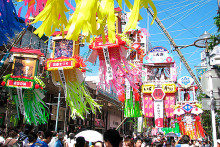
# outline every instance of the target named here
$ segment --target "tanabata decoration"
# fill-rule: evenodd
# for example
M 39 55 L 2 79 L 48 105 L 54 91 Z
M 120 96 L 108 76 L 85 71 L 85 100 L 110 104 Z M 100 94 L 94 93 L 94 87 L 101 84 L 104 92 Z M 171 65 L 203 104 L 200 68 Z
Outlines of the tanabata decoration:
M 203 112 L 203 110 L 201 108 L 201 104 L 198 103 L 196 99 L 196 90 L 199 88 L 193 84 L 194 82 L 194 80 L 190 77 L 184 76 L 186 77 L 181 77 L 178 81 L 178 85 L 179 85 L 177 89 L 179 94 L 178 103 L 175 108 L 174 113 L 174 114 L 178 116 L 177 120 L 179 121 L 179 124 L 182 135 L 189 135 L 191 139 L 206 138 L 204 129 L 203 128 L 201 124 L 200 117 L 200 116 Z
M 108 39 L 108 36 L 106 36 L 106 42 L 104 45 L 102 37 L 96 38 L 95 39 L 88 47 L 94 51 L 88 59 L 89 62 L 91 57 L 92 58 L 97 58 L 98 55 L 99 57 L 99 63 L 100 61 L 99 70 L 99 77 L 100 81 L 98 85 L 98 88 L 104 89 L 105 87 L 109 88 L 113 88 L 113 91 L 117 93 L 123 89 L 122 85 L 125 77 L 129 82 L 132 88 L 138 89 L 138 87 L 136 83 L 137 82 L 132 79 L 133 77 L 133 73 L 135 72 L 131 72 L 131 66 L 126 59 L 126 51 L 124 47 L 124 45 L 127 43 L 118 36 L 116 36 L 117 40 L 116 39 L 115 43 L 110 43 Z
M 8 38 L 13 38 L 15 36 L 15 32 L 18 31 L 18 32 L 22 31 L 23 28 L 25 28 L 25 24 L 18 21 L 22 19 L 17 16 L 15 8 L 12 2 L 12 0 L 0 0 L 0 39 L 0 46 L 4 45 L 2 44 L 7 44 Z
M 141 117 L 142 115 L 142 113 L 140 105 L 140 98 L 141 98 L 139 93 L 137 92 L 139 91 L 133 88 L 133 91 L 130 91 L 130 98 L 129 96 L 129 99 L 126 95 L 124 110 L 124 116 L 127 117 Z M 126 94 L 129 94 L 129 93 L 127 93 L 127 90 L 126 93 Z
M 16 1 L 20 2 L 24 1 L 24 5 L 20 7 L 19 12 L 18 10 L 18 14 L 19 18 L 23 7 L 23 6 L 27 6 L 27 11 L 25 17 L 26 19 L 25 20 L 26 22 L 33 18 L 31 18 L 31 13 L 32 15 L 32 17 L 36 17 L 40 12 L 44 10 L 44 6 L 45 7 L 48 9 L 53 10 L 49 8 L 54 7 L 55 5 L 60 3 L 61 4 L 60 7 L 62 8 L 66 8 L 62 6 L 64 6 L 64 2 L 65 2 L 67 6 L 73 10 L 75 10 L 75 8 L 67 1 L 69 0 L 63 0 L 65 1 L 61 0 L 60 1 L 52 0 L 54 1 L 48 0 L 18 0 Z M 55 10 L 51 12 L 54 14 L 56 14 L 56 12 L 53 12 L 57 10 L 55 9 L 54 9 Z
M 41 37 L 44 33 L 48 36 L 50 36 L 54 33 L 56 29 L 58 29 L 63 32 L 64 27 L 68 33 L 65 39 L 73 40 L 77 41 L 82 30 L 82 35 L 87 36 L 87 41 L 89 41 L 90 35 L 98 35 L 102 34 L 103 37 L 105 37 L 104 29 L 107 23 L 108 29 L 109 40 L 112 44 L 116 40 L 115 29 L 114 0 L 79 0 L 75 1 L 76 7 L 74 12 L 69 22 L 67 24 L 67 20 L 65 14 L 68 10 L 63 2 L 68 2 L 68 0 L 46 0 L 33 0 L 29 1 L 25 0 L 26 5 L 28 1 L 29 7 L 27 15 L 28 15 L 33 11 L 37 1 L 37 6 L 39 10 L 43 10 L 35 17 L 35 20 L 31 23 L 36 23 L 42 20 L 42 25 L 34 32 Z M 125 32 L 130 29 L 136 29 L 137 21 L 142 19 L 139 14 L 139 10 L 143 7 L 147 9 L 149 4 L 154 11 L 154 15 L 152 23 L 156 17 L 157 13 L 156 8 L 152 0 L 142 1 L 144 0 L 134 0 L 134 6 L 127 0 L 123 1 L 131 11 L 131 15 L 125 29 Z M 117 0 L 118 4 L 122 9 L 122 0 Z M 44 9 L 41 4 L 46 2 Z M 99 29 L 97 29 L 97 23 L 100 25 Z M 19 0 L 17 1 L 23 1 Z
M 141 72 L 139 72 L 138 67 L 137 67 L 130 63 L 131 67 L 132 66 L 129 72 L 132 79 L 135 83 L 137 87 L 136 88 L 138 89 L 132 88 L 131 88 L 130 84 L 123 73 L 119 70 L 118 71 L 116 75 L 117 75 L 118 83 L 120 83 L 119 88 L 117 91 L 117 93 L 119 101 L 123 102 L 124 104 L 124 116 L 127 117 L 140 117 L 142 116 L 141 109 L 141 104 L 140 106 L 141 101 L 141 97 L 139 91 L 138 92 L 139 86 L 137 86 L 139 83 L 141 86 Z M 125 72 L 128 73 L 128 71 Z M 125 88 L 126 86 L 126 90 Z
M 94 114 L 96 111 L 96 107 L 100 112 L 100 105 L 94 101 L 94 100 L 90 95 L 86 87 L 85 88 L 84 78 L 84 74 L 82 73 L 86 72 L 86 67 L 85 63 L 81 57 L 75 54 L 78 54 L 75 48 L 75 42 L 64 39 L 56 39 L 58 40 L 53 40 L 54 44 L 54 49 L 52 58 L 47 59 L 45 69 L 51 72 L 52 78 L 52 80 L 55 86 L 56 85 L 58 81 L 64 90 L 66 101 L 71 110 L 71 115 L 74 119 L 75 116 L 80 116 L 78 117 L 84 118 L 84 114 L 90 112 L 90 109 Z
M 47 120 L 49 116 L 47 110 L 48 112 L 48 109 L 42 99 L 45 97 L 44 94 L 43 90 L 45 86 L 44 82 L 37 76 L 38 69 L 39 59 L 43 54 L 40 50 L 30 49 L 13 48 L 9 51 L 13 54 L 14 57 L 13 70 L 12 74 L 9 74 L 3 77 L 3 82 L 0 84 L 3 86 L 8 90 L 11 98 L 15 101 L 17 110 L 18 112 L 18 119 L 19 117 L 19 110 L 22 115 L 24 115 L 25 120 L 29 124 L 43 124 L 47 123 Z

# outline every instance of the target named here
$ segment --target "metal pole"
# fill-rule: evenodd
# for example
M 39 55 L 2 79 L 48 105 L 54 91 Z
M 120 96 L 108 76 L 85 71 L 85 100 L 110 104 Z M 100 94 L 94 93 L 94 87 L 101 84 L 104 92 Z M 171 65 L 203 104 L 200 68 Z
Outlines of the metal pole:
M 66 102 L 65 114 L 64 125 L 64 134 L 66 132 L 67 122 L 66 118 L 67 114 L 66 116 L 68 106 Z
M 59 85 L 59 89 L 58 100 L 57 110 L 56 121 L 55 131 L 57 132 L 58 122 L 59 113 L 60 99 L 61 91 L 61 87 Z
M 217 147 L 217 143 L 216 128 L 215 115 L 214 104 L 213 89 L 212 80 L 212 76 L 210 72 L 209 77 L 210 92 L 211 106 L 211 110 L 212 124 L 212 129 L 213 143 L 214 147 Z
M 116 129 L 117 131 L 125 121 L 127 118 L 126 116 L 124 119 L 119 125 Z

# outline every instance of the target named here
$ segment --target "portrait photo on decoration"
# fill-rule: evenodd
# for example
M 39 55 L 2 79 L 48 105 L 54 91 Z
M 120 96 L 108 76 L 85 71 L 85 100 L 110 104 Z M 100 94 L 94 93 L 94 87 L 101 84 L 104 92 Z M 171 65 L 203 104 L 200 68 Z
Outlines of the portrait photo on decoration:
M 15 59 L 13 74 L 15 76 L 23 76 L 30 77 L 34 76 L 36 61 L 35 59 L 27 58 L 19 58 L 21 57 Z
M 55 41 L 54 54 L 54 58 L 65 57 L 72 57 L 73 55 L 73 42 L 72 40 L 68 40 L 60 39 L 62 40 L 57 40 Z

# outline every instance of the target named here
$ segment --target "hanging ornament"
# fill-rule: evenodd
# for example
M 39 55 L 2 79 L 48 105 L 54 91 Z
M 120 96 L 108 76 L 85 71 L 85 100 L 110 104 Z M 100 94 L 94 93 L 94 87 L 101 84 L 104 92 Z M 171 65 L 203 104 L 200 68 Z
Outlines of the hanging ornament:
M 135 81 L 131 80 L 133 76 L 131 72 L 132 67 L 128 62 L 125 57 L 126 53 L 126 51 L 123 46 L 127 43 L 118 36 L 116 36 L 117 39 L 115 43 L 110 43 L 107 36 L 106 37 L 106 42 L 104 45 L 103 41 L 104 42 L 102 38 L 100 37 L 95 39 L 89 47 L 89 48 L 94 50 L 92 51 L 97 53 L 99 57 L 100 64 L 99 69 L 99 74 L 100 82 L 98 86 L 101 88 L 107 87 L 108 88 L 112 87 L 117 94 L 122 83 L 121 84 L 119 80 L 117 80 L 123 78 L 121 77 L 120 77 L 118 73 L 119 73 L 123 74 L 124 78 L 126 78 L 129 82 L 131 86 L 132 87 L 136 89 L 138 88 Z
M 20 22 L 19 20 L 23 20 L 22 19 L 18 17 L 14 6 L 12 0 L 0 0 L 0 39 L 0 46 L 4 45 L 2 44 L 7 44 L 8 40 L 8 38 L 13 38 L 15 36 L 15 32 L 19 32 L 23 29 L 25 28 L 25 24 Z M 10 55 L 8 54 L 7 54 L 5 55 Z
M 116 39 L 115 34 L 115 29 L 114 0 L 82 0 L 76 1 L 76 8 L 74 8 L 69 4 L 68 0 L 27 0 L 23 0 L 26 6 L 28 2 L 28 8 L 26 16 L 27 19 L 31 13 L 36 16 L 33 22 L 34 24 L 40 21 L 44 22 L 41 25 L 34 33 L 38 34 L 41 37 L 44 33 L 48 36 L 50 36 L 54 33 L 56 29 L 58 29 L 63 32 L 64 30 L 68 31 L 66 38 L 70 40 L 74 40 L 77 41 L 79 36 L 82 30 L 82 35 L 86 36 L 88 41 L 91 35 L 98 35 L 102 34 L 103 37 L 105 37 L 104 33 L 104 29 L 107 23 L 108 28 L 109 42 L 114 43 Z M 131 15 L 125 29 L 125 33 L 130 29 L 136 29 L 137 21 L 142 19 L 139 13 L 140 8 L 145 7 L 143 8 L 148 8 L 150 5 L 154 12 L 152 24 L 155 19 L 157 15 L 157 11 L 155 6 L 152 0 L 145 1 L 139 0 L 135 0 L 133 5 L 127 0 L 125 0 L 125 3 L 131 11 Z M 66 7 L 64 1 L 71 8 L 75 10 L 71 17 L 68 23 L 65 14 L 68 10 Z M 117 0 L 118 3 L 121 9 L 122 7 L 122 1 Z M 99 29 L 97 29 L 97 23 L 100 25 Z M 37 11 L 41 10 L 39 14 L 37 16 Z M 17 0 L 21 2 L 22 0 Z M 36 6 L 36 12 L 34 8 L 35 8 Z
M 49 118 L 48 112 L 48 108 L 45 104 L 42 99 L 46 96 L 44 96 L 43 88 L 45 88 L 45 85 L 43 81 L 38 77 L 37 78 L 37 73 L 38 69 L 37 69 L 40 57 L 43 56 L 43 52 L 42 54 L 40 50 L 29 49 L 13 48 L 9 51 L 14 54 L 13 56 L 15 57 L 13 65 L 13 69 L 12 74 L 9 74 L 3 77 L 3 81 L 1 84 L 5 86 L 5 87 L 9 92 L 10 96 L 12 97 L 15 102 L 17 110 L 18 112 L 19 110 L 22 115 L 24 115 L 25 121 L 29 124 L 35 124 L 35 125 L 48 123 L 47 122 L 48 117 Z M 43 87 L 40 90 L 39 87 Z M 19 115 L 19 111 L 18 116 L 20 119 Z
M 84 60 L 79 56 L 78 55 L 79 51 L 79 47 L 72 41 L 67 40 L 64 38 L 62 39 L 57 39 L 53 40 L 54 45 L 53 54 L 53 58 L 51 58 L 47 59 L 46 64 L 46 69 L 51 72 L 52 78 L 54 84 L 55 86 L 58 81 L 60 83 L 64 91 L 65 96 L 67 104 L 70 107 L 71 111 L 71 115 L 74 119 L 76 115 L 84 119 L 84 114 L 86 113 L 88 114 L 90 110 L 94 113 L 96 112 L 96 107 L 100 112 L 100 105 L 94 101 L 94 99 L 90 96 L 89 92 L 86 87 L 84 81 L 85 78 L 83 73 L 86 72 L 86 66 Z M 56 36 L 53 37 L 56 38 Z

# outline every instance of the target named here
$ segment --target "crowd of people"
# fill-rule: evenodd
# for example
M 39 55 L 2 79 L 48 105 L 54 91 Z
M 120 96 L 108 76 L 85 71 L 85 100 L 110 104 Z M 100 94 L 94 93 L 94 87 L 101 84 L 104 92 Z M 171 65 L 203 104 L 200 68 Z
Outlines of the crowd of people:
M 160 147 L 167 147 L 165 146 L 172 147 L 210 147 L 212 146 L 210 142 L 201 139 L 195 140 L 191 140 L 188 135 L 184 135 L 178 138 L 172 136 L 166 137 L 165 135 L 159 134 L 156 136 L 146 135 L 134 135 L 136 134 L 125 136 L 121 136 L 117 130 L 110 129 L 106 131 L 103 135 L 103 140 L 98 140 L 95 142 L 89 142 L 83 137 L 76 137 L 74 133 L 65 134 L 63 131 L 58 133 L 54 131 L 44 130 L 46 131 L 40 131 L 36 132 L 36 129 L 30 125 L 26 125 L 24 129 L 19 127 L 13 128 L 9 128 L 6 133 L 5 129 L 0 129 L 0 146 L 18 147 L 77 147 L 155 147 L 153 146 Z M 220 147 L 220 140 L 217 140 L 218 147 Z

